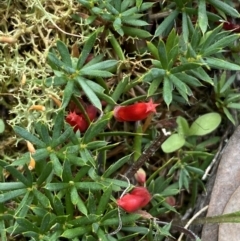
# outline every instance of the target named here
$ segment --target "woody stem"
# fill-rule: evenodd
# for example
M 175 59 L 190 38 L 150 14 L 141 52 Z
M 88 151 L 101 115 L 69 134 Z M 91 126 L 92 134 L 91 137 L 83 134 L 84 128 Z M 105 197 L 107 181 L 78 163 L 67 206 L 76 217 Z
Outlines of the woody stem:
M 154 153 L 158 150 L 161 145 L 165 140 L 167 137 L 162 133 L 155 139 L 147 149 L 143 151 L 142 155 L 137 159 L 137 161 L 132 164 L 127 170 L 124 174 L 127 178 L 131 178 L 143 165 L 150 157 L 154 155 Z

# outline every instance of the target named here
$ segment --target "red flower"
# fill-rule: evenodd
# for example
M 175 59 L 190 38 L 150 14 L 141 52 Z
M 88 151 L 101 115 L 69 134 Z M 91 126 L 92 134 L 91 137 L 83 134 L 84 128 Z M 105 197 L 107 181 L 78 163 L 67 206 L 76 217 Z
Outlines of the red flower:
M 83 114 L 76 109 L 76 112 L 75 110 L 69 113 L 66 118 L 67 123 L 74 127 L 74 128 L 75 133 L 78 129 L 81 133 L 82 132 L 86 131 L 89 126 L 89 124 L 85 118 Z M 85 109 L 88 116 L 90 120 L 91 121 L 92 121 L 96 118 L 97 112 L 97 110 L 95 106 L 91 105 L 87 105 Z
M 119 121 L 136 121 L 145 119 L 150 113 L 156 113 L 156 106 L 160 105 L 159 104 L 155 104 L 151 101 L 153 100 L 151 98 L 150 101 L 147 103 L 137 103 L 132 105 L 126 106 L 116 106 L 114 109 L 114 117 Z
M 128 212 L 134 212 L 141 208 L 145 207 L 149 202 L 151 200 L 151 196 L 147 189 L 144 187 L 135 187 L 130 193 L 125 195 L 121 198 L 117 200 L 117 202 L 118 206 Z
M 87 122 L 83 116 L 82 114 L 76 114 L 75 110 L 74 112 L 70 112 L 67 116 L 66 118 L 66 122 L 70 124 L 73 128 L 74 126 L 74 131 L 75 133 L 78 129 L 81 132 L 87 131 L 86 130 L 88 127 L 89 126 Z
M 231 30 L 236 33 L 239 33 L 240 31 L 240 25 L 232 23 L 233 22 L 224 22 L 223 25 L 223 29 L 227 30 Z

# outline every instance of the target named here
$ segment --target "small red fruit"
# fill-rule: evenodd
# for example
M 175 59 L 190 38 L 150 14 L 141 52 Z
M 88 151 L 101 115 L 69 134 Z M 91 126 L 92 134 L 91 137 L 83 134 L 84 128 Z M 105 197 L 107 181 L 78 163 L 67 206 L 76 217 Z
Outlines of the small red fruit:
M 113 112 L 115 119 L 121 122 L 126 121 L 137 121 L 145 119 L 151 113 L 156 113 L 156 106 L 160 105 L 159 104 L 155 104 L 151 101 L 153 100 L 151 98 L 150 101 L 147 103 L 141 102 L 143 103 L 137 103 L 132 105 L 126 106 L 117 106 L 115 107 Z

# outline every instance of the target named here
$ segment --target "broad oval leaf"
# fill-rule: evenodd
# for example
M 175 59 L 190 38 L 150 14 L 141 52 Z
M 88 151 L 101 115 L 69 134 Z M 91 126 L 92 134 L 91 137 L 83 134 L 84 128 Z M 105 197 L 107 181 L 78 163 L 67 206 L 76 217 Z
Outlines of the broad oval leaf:
M 183 136 L 179 134 L 174 134 L 170 136 L 161 146 L 162 150 L 166 153 L 170 153 L 175 151 L 179 149 L 185 144 L 185 140 Z
M 195 120 L 191 126 L 189 131 L 189 135 L 190 135 L 202 136 L 208 134 L 217 128 L 221 122 L 221 116 L 217 113 L 212 112 L 201 116 Z

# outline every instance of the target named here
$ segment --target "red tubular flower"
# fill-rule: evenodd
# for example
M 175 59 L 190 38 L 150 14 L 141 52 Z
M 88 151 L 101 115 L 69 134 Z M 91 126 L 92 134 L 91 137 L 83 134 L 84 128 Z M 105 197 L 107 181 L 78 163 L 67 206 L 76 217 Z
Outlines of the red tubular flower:
M 150 101 L 147 103 L 137 103 L 132 105 L 126 106 L 116 106 L 114 109 L 114 117 L 119 121 L 136 121 L 145 119 L 150 113 L 156 113 L 156 106 L 160 105 L 159 104 L 155 104 L 151 101 L 153 100 L 151 98 Z
M 87 122 L 83 116 L 84 115 L 78 114 L 77 115 L 75 111 L 73 111 L 68 114 L 66 118 L 66 122 L 70 124 L 73 128 L 74 126 L 74 131 L 75 133 L 78 129 L 81 132 L 87 131 L 86 130 L 88 127 L 89 126 Z
M 232 32 L 239 33 L 240 31 L 240 25 L 232 23 L 233 22 L 224 22 L 223 25 L 223 29 L 228 30 L 232 30 Z
M 70 113 L 67 115 L 66 120 L 70 125 L 74 127 L 74 128 L 75 133 L 78 129 L 81 132 L 85 132 L 89 126 L 89 123 L 81 112 L 73 102 L 72 101 L 69 105 Z M 83 100 L 79 99 L 81 102 L 88 116 L 90 121 L 92 121 L 96 118 L 97 114 L 97 108 L 94 106 L 90 104 L 86 104 Z
M 144 207 L 148 204 L 151 199 L 151 196 L 147 189 L 144 187 L 135 187 L 130 193 L 125 195 L 121 198 L 117 200 L 117 205 L 126 211 L 132 213 L 130 212 L 134 212 Z

